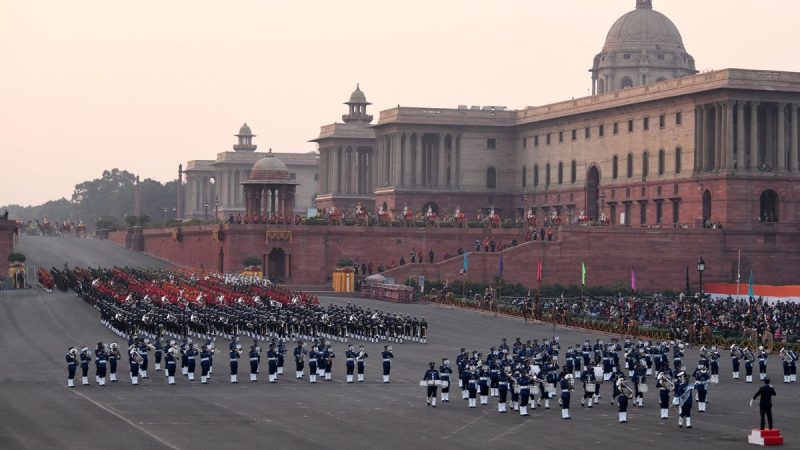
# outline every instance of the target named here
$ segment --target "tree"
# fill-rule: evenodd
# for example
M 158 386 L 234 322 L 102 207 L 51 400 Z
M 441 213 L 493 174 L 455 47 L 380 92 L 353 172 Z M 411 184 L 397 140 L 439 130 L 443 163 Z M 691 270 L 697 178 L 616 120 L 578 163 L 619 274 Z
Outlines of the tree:
M 250 256 L 243 259 L 243 265 L 246 267 L 261 267 L 262 263 L 262 259 L 254 256 Z

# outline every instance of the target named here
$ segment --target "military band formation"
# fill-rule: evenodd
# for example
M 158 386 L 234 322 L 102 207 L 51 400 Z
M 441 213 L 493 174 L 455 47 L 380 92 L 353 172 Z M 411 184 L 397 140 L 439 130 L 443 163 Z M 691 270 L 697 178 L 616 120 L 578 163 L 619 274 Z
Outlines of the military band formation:
M 716 347 L 701 347 L 699 360 L 696 365 L 684 361 L 686 344 L 678 342 L 625 341 L 621 343 L 615 339 L 607 345 L 600 339 L 593 344 L 588 341 L 566 349 L 560 365 L 561 345 L 558 337 L 523 342 L 518 338 L 510 346 L 504 337 L 499 346 L 490 348 L 486 354 L 461 348 L 455 357 L 455 370 L 446 357 L 438 368 L 431 361 L 419 385 L 426 387 L 426 405 L 436 407 L 437 390 L 441 388 L 441 403 L 448 403 L 451 386 L 457 385 L 469 408 L 488 406 L 490 397 L 496 399 L 498 413 L 507 413 L 509 408 L 523 416 L 529 416 L 529 409 L 551 409 L 551 401 L 556 401 L 561 410 L 562 419 L 571 420 L 570 408 L 575 394 L 583 409 L 602 406 L 603 391 L 608 393 L 611 405 L 617 406 L 619 423 L 627 423 L 629 406 L 645 408 L 645 397 L 651 384 L 657 389 L 660 419 L 670 419 L 670 407 L 675 407 L 679 427 L 692 428 L 692 412 L 696 401 L 699 414 L 707 412 L 711 386 L 720 383 L 719 375 L 722 352 Z M 769 353 L 761 347 L 755 355 L 749 348 L 729 347 L 733 380 L 739 380 L 740 360 L 744 360 L 746 383 L 752 383 L 754 364 L 757 360 L 759 379 L 769 386 L 770 380 L 766 375 Z M 783 365 L 784 383 L 796 383 L 798 353 L 783 348 L 779 353 Z

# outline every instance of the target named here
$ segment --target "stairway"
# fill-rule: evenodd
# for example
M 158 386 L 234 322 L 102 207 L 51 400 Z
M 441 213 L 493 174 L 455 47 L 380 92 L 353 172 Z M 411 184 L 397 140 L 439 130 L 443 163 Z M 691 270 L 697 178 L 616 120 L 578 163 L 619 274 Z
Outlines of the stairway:
M 748 443 L 757 445 L 768 446 L 774 446 L 783 445 L 784 439 L 781 435 L 780 430 L 776 429 L 768 430 L 753 429 L 751 433 L 748 437 Z

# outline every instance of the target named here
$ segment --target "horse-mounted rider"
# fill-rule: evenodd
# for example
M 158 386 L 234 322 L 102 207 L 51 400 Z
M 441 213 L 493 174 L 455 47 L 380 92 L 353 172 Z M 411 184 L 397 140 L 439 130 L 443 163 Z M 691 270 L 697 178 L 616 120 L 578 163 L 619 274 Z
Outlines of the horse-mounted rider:
M 491 227 L 495 228 L 499 228 L 500 227 L 501 219 L 500 215 L 496 213 L 494 207 L 492 207 L 488 216 L 487 215 L 487 220 L 490 226 Z
M 402 214 L 403 226 L 413 226 L 414 224 L 414 213 L 412 209 L 411 209 L 406 205 L 405 204 L 402 210 Z
M 461 211 L 460 206 L 456 206 L 455 211 L 453 215 L 453 219 L 452 220 L 456 227 L 466 227 L 466 218 L 465 214 Z
M 431 225 L 438 227 L 439 223 L 438 219 L 438 215 L 434 210 L 433 212 L 432 206 L 428 206 L 427 210 L 425 213 L 425 220 L 426 226 Z

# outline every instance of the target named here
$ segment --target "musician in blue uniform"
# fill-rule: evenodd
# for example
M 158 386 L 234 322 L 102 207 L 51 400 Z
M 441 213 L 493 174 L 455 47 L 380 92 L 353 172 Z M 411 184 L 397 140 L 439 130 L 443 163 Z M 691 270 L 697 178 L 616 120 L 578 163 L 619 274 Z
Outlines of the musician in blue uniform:
M 229 354 L 230 364 L 230 383 L 238 383 L 238 372 L 239 360 L 241 356 L 241 345 L 237 345 L 231 349 Z
M 684 350 L 684 344 L 679 344 L 673 348 L 673 364 L 675 372 L 680 372 L 682 369 L 682 359 L 684 355 L 683 348 Z
M 335 354 L 332 346 L 328 345 L 325 349 L 323 353 L 324 361 L 324 377 L 325 381 L 332 381 L 332 377 L 333 359 L 335 359 Z
M 359 350 L 356 356 L 356 362 L 357 378 L 358 382 L 363 383 L 365 380 L 365 359 L 369 357 L 363 346 L 359 346 Z M 444 394 L 444 388 L 443 391 Z
M 189 343 L 188 347 L 185 352 L 188 366 L 187 369 L 188 381 L 194 381 L 195 377 L 196 365 L 196 359 L 198 353 L 194 346 L 194 343 Z
M 318 360 L 319 356 L 318 354 L 316 345 L 312 345 L 308 355 L 309 357 L 309 383 L 316 383 L 317 374 L 318 368 Z
M 469 363 L 469 358 L 466 353 L 458 354 L 457 360 L 461 358 L 458 363 L 458 367 L 459 385 L 462 391 L 462 397 L 465 401 L 469 398 L 468 385 L 469 377 L 468 373 Z
M 302 341 L 298 340 L 297 345 L 293 351 L 293 355 L 295 360 L 296 370 L 296 379 L 302 379 L 304 374 L 304 370 L 305 362 L 304 358 L 307 353 L 303 346 Z
M 163 349 L 162 339 L 160 337 L 155 340 L 154 347 L 155 351 L 154 356 L 154 371 L 161 371 L 161 364 Z
M 767 375 L 767 360 L 770 352 L 766 351 L 763 346 L 760 346 L 758 355 L 759 373 L 760 380 L 764 380 Z
M 667 382 L 671 382 L 672 376 L 672 372 L 669 367 L 662 364 L 662 371 L 657 374 L 656 378 L 657 382 L 656 386 L 659 390 L 660 410 L 660 419 L 668 419 L 669 415 L 670 391 L 667 386 Z
M 275 348 L 275 343 L 270 343 L 267 353 L 268 367 L 268 379 L 269 383 L 276 383 L 277 379 L 278 359 L 278 353 Z
M 754 356 L 750 350 L 746 348 L 744 353 L 745 365 L 746 379 L 746 383 L 752 383 L 753 379 L 753 368 Z
M 144 379 L 148 378 L 147 370 L 149 365 L 148 356 L 150 344 L 148 339 L 141 340 L 138 348 L 139 353 L 142 359 L 140 366 L 140 376 Z
M 185 338 L 180 345 L 181 363 L 181 372 L 183 376 L 188 376 L 188 358 L 186 352 L 188 348 L 188 342 Z
M 712 346 L 711 351 L 709 365 L 710 377 L 710 381 L 715 384 L 719 384 L 719 361 L 721 356 L 716 346 Z
M 178 347 L 170 346 L 165 353 L 164 357 L 165 365 L 165 369 L 167 373 L 168 381 L 168 385 L 175 385 L 175 377 L 177 366 L 177 357 L 180 351 Z
M 381 355 L 382 356 L 383 374 L 383 383 L 390 383 L 390 379 L 391 363 L 394 356 L 391 347 L 387 345 L 388 346 L 384 346 L 384 350 Z
M 468 366 L 464 371 L 462 375 L 466 378 L 465 384 L 467 388 L 468 394 L 468 404 L 469 408 L 477 408 L 478 377 L 478 375 L 475 366 Z
M 467 397 L 465 392 L 466 390 L 463 384 L 462 373 L 465 367 L 466 367 L 467 355 L 465 348 L 461 348 L 456 358 L 456 365 L 458 381 L 458 385 L 462 391 L 463 398 L 466 399 Z
M 688 375 L 682 371 L 676 376 L 675 391 L 675 397 L 677 399 L 677 405 L 679 412 L 679 427 L 683 427 L 684 421 L 685 418 L 686 428 L 692 428 L 691 421 L 692 404 L 693 400 L 692 398 L 694 387 L 693 385 L 689 383 Z
M 692 375 L 695 380 L 695 387 L 697 395 L 698 407 L 698 412 L 706 412 L 706 401 L 708 390 L 708 385 L 710 378 L 706 367 L 699 365 Z
M 439 371 L 435 367 L 435 363 L 430 361 L 429 366 L 424 375 L 423 380 L 426 385 L 426 394 L 427 398 L 426 400 L 427 406 L 436 407 L 437 391 L 437 386 L 435 383 L 440 380 L 440 375 Z
M 528 406 L 530 399 L 530 380 L 526 373 L 522 372 L 517 376 L 516 381 L 519 392 L 519 408 L 520 416 L 528 416 Z
M 284 374 L 284 368 L 285 356 L 287 352 L 286 345 L 285 347 L 284 339 L 279 339 L 276 348 L 277 359 L 276 361 L 277 365 L 276 370 L 276 381 L 278 376 Z
M 632 382 L 634 385 L 634 393 L 635 391 L 634 403 L 639 407 L 643 407 L 643 399 L 644 393 L 642 390 L 643 386 L 646 390 L 646 369 L 642 364 L 637 364 L 632 378 Z
M 354 382 L 355 361 L 356 355 L 352 345 L 348 345 L 348 348 L 345 353 L 346 375 L 346 383 L 351 384 Z
M 629 399 L 627 395 L 630 392 L 625 392 L 624 383 L 624 378 L 617 378 L 616 382 L 615 384 L 617 388 L 616 390 L 618 394 L 616 398 L 618 403 L 619 409 L 619 423 L 627 423 L 627 415 L 628 401 Z
M 134 345 L 129 351 L 128 355 L 129 357 L 129 361 L 131 384 L 134 385 L 139 385 L 138 381 L 140 368 L 138 360 L 139 356 L 137 348 Z
M 259 366 L 260 357 L 256 345 L 251 345 L 249 353 L 250 369 L 250 382 L 258 382 L 257 377 Z
M 204 345 L 201 349 L 200 355 L 201 377 L 201 384 L 207 384 L 209 372 L 211 365 L 210 361 L 211 353 L 207 345 Z
M 593 370 L 588 370 L 581 373 L 581 380 L 584 386 L 584 391 L 583 398 L 580 405 L 584 406 L 588 402 L 588 408 L 593 408 L 593 399 L 595 392 L 596 378 Z
M 449 403 L 449 396 L 450 384 L 453 372 L 453 370 L 447 357 L 442 359 L 442 364 L 439 368 L 440 377 L 443 383 L 441 391 L 441 401 L 444 403 Z M 361 381 L 361 375 L 359 375 L 359 381 Z
M 493 397 L 497 397 L 499 394 L 498 390 L 499 386 L 499 375 L 500 371 L 499 364 L 499 356 L 495 356 L 489 363 L 489 370 L 488 374 L 490 383 L 489 385 L 490 389 L 490 395 Z
M 80 355 L 80 364 L 82 376 L 82 385 L 88 385 L 89 383 L 88 379 L 89 363 L 91 361 L 91 357 L 89 353 L 89 349 L 86 347 L 82 347 Z
M 735 343 L 731 347 L 731 353 L 732 373 L 732 377 L 735 381 L 739 379 L 740 360 L 741 351 Z
M 500 371 L 498 375 L 498 413 L 507 413 L 507 402 L 509 386 L 509 377 L 511 369 L 510 367 L 506 366 L 505 370 Z
M 71 388 L 75 386 L 74 381 L 76 370 L 76 360 L 78 356 L 78 352 L 76 348 L 70 347 L 65 357 L 68 371 L 68 381 L 67 386 Z
M 571 381 L 574 375 L 563 372 L 559 376 L 560 381 L 559 381 L 561 393 L 562 419 L 571 419 L 569 411 L 571 395 L 572 385 Z
M 105 386 L 106 381 L 107 361 L 107 357 L 105 348 L 102 342 L 98 342 L 95 352 L 96 374 L 96 380 L 97 384 L 101 386 Z
M 798 353 L 793 350 L 787 350 L 791 358 L 790 367 L 790 382 L 795 383 L 797 380 L 797 371 Z
M 117 373 L 117 365 L 119 360 L 121 356 L 119 352 L 117 343 L 110 343 L 110 350 L 108 354 L 109 376 L 109 381 L 113 383 L 117 382 L 116 371 Z
M 488 405 L 489 391 L 489 370 L 488 365 L 483 365 L 477 369 L 478 371 L 479 386 L 480 404 L 483 405 Z

